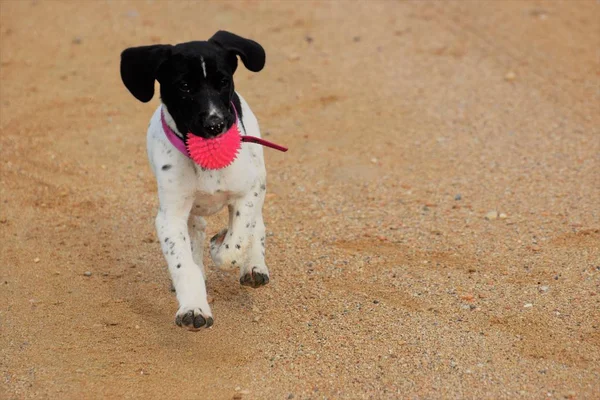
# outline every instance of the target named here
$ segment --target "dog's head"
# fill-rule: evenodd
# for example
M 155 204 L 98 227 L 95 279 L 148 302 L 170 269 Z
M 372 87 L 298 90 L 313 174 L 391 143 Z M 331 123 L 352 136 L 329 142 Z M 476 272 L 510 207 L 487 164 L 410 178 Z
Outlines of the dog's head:
M 225 31 L 220 31 L 207 41 L 196 41 L 174 45 L 156 45 L 128 48 L 122 52 L 120 69 L 122 81 L 131 93 L 140 101 L 147 102 L 151 100 L 154 94 L 154 81 L 159 80 L 161 98 L 182 134 L 190 133 L 206 138 L 214 137 L 228 130 L 236 120 L 231 104 L 234 93 L 233 75 L 237 67 L 239 56 L 247 69 L 254 72 L 261 71 L 265 63 L 265 53 L 260 44 Z

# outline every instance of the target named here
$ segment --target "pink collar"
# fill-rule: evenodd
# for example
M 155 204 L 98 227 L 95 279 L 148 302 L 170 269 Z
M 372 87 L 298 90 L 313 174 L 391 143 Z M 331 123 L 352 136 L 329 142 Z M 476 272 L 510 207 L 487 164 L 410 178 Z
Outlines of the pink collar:
M 161 120 L 162 126 L 166 136 L 173 146 L 183 154 L 189 158 L 191 158 L 188 151 L 186 147 L 185 141 L 180 138 L 168 125 L 165 119 L 164 110 L 161 106 Z M 259 144 L 268 147 L 284 152 L 288 151 L 288 148 L 281 146 L 258 137 L 253 136 L 241 135 L 241 141 Z M 232 102 L 232 104 L 236 117 L 236 119 L 234 123 L 238 123 L 238 116 L 237 111 L 235 107 Z
M 164 109 L 161 105 L 161 120 L 162 126 L 166 136 L 173 146 L 183 154 L 189 158 L 189 154 L 186 147 L 185 143 L 168 125 L 165 119 Z

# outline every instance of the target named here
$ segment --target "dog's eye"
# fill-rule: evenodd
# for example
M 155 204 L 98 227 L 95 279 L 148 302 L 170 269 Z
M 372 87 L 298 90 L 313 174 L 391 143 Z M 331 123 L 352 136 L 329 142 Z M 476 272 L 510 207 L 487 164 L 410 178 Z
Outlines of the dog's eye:
M 190 88 L 188 83 L 184 81 L 183 81 L 179 83 L 179 90 L 185 93 L 189 93 L 190 92 Z
M 230 78 L 226 77 L 223 77 L 221 81 L 222 88 L 223 87 L 225 87 L 229 85 L 230 83 Z

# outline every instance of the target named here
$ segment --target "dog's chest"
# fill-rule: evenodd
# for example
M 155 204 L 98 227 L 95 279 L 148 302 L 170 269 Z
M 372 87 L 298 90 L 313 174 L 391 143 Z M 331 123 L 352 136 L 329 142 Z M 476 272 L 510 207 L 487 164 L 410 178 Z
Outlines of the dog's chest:
M 251 159 L 252 158 L 247 149 L 241 149 L 240 153 L 232 165 L 226 168 L 219 170 L 204 170 L 194 163 L 196 189 L 196 196 L 195 205 L 198 211 L 205 215 L 212 214 L 219 211 L 220 209 L 234 200 L 242 197 L 248 193 L 258 183 L 258 172 Z

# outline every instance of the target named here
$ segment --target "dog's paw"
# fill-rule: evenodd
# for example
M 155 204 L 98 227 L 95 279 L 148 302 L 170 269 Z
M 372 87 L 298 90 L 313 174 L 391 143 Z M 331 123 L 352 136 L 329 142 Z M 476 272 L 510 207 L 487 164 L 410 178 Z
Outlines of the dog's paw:
M 237 242 L 232 240 L 227 229 L 223 229 L 210 240 L 210 254 L 213 261 L 216 266 L 224 270 L 230 270 L 238 267 L 242 264 L 246 250 L 247 244 L 245 243 L 239 238 Z
M 257 266 L 253 266 L 251 270 L 241 274 L 240 280 L 240 284 L 244 286 L 249 286 L 253 288 L 257 288 L 265 285 L 269 283 L 269 273 L 266 267 L 261 268 Z
M 210 239 L 210 243 L 211 249 L 214 248 L 218 248 L 223 242 L 228 231 L 228 230 L 229 229 L 225 228 L 220 231 L 220 232 L 216 234 Z
M 209 328 L 213 325 L 214 321 L 212 317 L 209 312 L 203 312 L 202 308 L 197 308 L 187 307 L 181 306 L 176 315 L 175 324 L 181 327 L 184 327 L 191 331 L 197 331 L 203 328 Z

